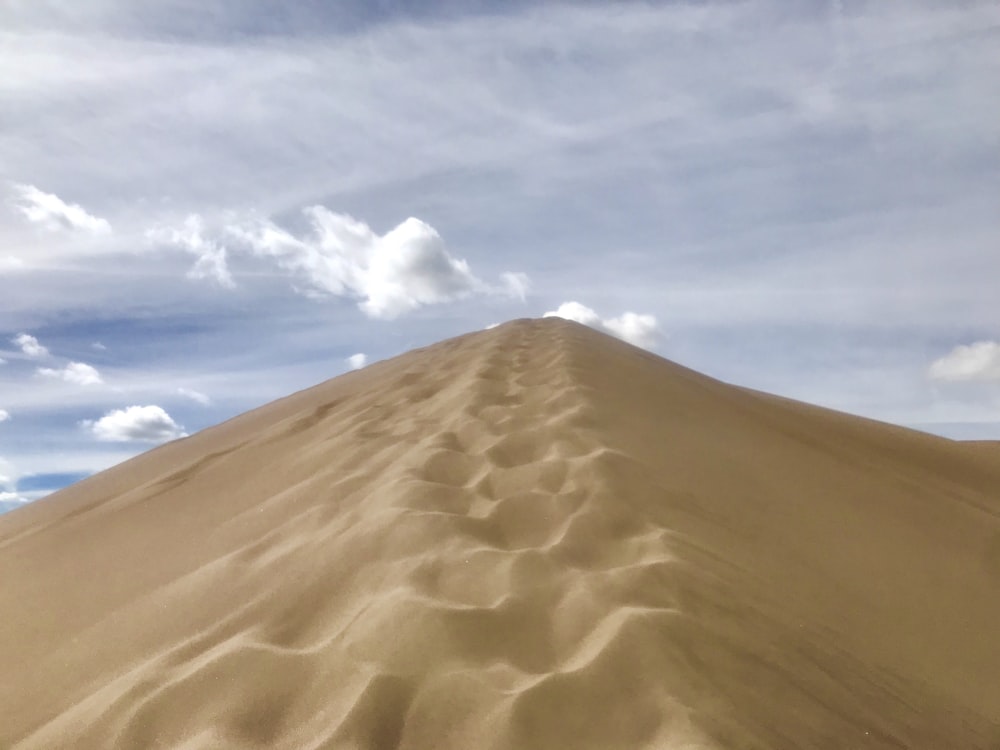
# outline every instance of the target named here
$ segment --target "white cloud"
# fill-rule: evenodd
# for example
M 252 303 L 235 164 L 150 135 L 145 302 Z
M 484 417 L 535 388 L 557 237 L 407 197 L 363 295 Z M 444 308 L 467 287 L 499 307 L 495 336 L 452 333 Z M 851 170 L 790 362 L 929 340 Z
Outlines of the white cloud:
M 363 368 L 367 362 L 367 355 L 363 353 L 357 353 L 345 358 L 350 367 L 355 370 Z
M 928 370 L 928 374 L 931 379 L 943 381 L 1000 381 L 1000 342 L 984 340 L 967 345 L 957 346 L 945 356 L 934 361 Z
M 198 278 L 211 278 L 227 288 L 235 286 L 227 259 L 237 254 L 272 260 L 282 269 L 310 285 L 302 292 L 307 295 L 348 296 L 358 300 L 360 309 L 372 318 L 391 319 L 424 306 L 451 301 L 475 294 L 503 294 L 524 299 L 529 282 L 526 274 L 508 272 L 501 275 L 501 285 L 491 286 L 474 275 L 467 261 L 451 255 L 437 230 L 412 216 L 382 236 L 377 234 L 368 225 L 345 214 L 337 214 L 319 205 L 304 209 L 310 230 L 299 237 L 270 220 L 231 222 L 214 232 L 207 229 L 202 216 L 190 215 L 180 229 L 158 228 L 146 234 L 152 241 L 181 248 L 198 258 L 189 275 Z
M 5 491 L 0 491 L 0 513 L 11 510 L 15 507 L 28 503 L 31 500 L 15 492 Z
M 650 314 L 642 314 L 627 312 L 619 317 L 603 320 L 604 327 L 620 338 L 641 347 L 648 348 L 655 344 L 659 336 L 658 324 L 656 318 Z
M 3 365 L 7 363 L 5 359 L 1 357 L 0 358 L 0 365 Z
M 211 404 L 211 400 L 209 396 L 199 391 L 183 387 L 179 387 L 176 391 L 178 395 L 182 396 L 202 405 L 207 406 Z
M 593 310 L 575 301 L 569 301 L 561 304 L 557 310 L 544 313 L 543 317 L 559 317 L 577 322 L 598 329 L 603 328 L 602 322 L 598 314 Z
M 99 351 L 106 351 L 108 347 L 101 342 L 101 341 L 97 341 L 92 343 L 92 348 Z
M 49 352 L 35 337 L 25 333 L 21 333 L 10 340 L 21 349 L 23 353 L 30 357 L 39 358 L 48 356 Z
M 557 310 L 544 313 L 544 317 L 559 317 L 574 321 L 605 332 L 640 347 L 649 348 L 656 344 L 660 334 L 657 320 L 653 315 L 628 312 L 616 318 L 602 319 L 597 312 L 576 301 L 569 301 L 560 305 Z
M 101 384 L 103 381 L 97 369 L 90 365 L 80 362 L 71 362 L 62 369 L 39 368 L 37 372 L 42 376 L 61 379 L 69 383 L 80 385 L 92 385 Z
M 178 247 L 195 256 L 197 260 L 188 273 L 188 278 L 212 280 L 223 288 L 235 288 L 235 283 L 228 267 L 226 248 L 206 237 L 202 218 L 197 215 L 189 215 L 180 228 L 157 227 L 146 232 L 146 238 L 153 242 Z
M 159 443 L 186 436 L 182 426 L 178 425 L 162 407 L 153 405 L 133 406 L 109 412 L 97 421 L 82 421 L 81 426 L 91 432 L 98 440 L 108 442 L 142 442 Z
M 524 301 L 530 288 L 530 280 L 527 274 L 519 272 L 506 272 L 501 275 L 501 279 L 505 287 L 510 295 Z
M 112 228 L 107 220 L 90 214 L 78 204 L 68 204 L 54 194 L 46 193 L 31 185 L 13 184 L 13 190 L 16 196 L 13 204 L 30 222 L 44 226 L 50 229 L 75 229 L 97 234 L 109 234 Z
M 0 408 L 0 423 L 1 423 L 10 419 L 10 413 L 6 410 Z

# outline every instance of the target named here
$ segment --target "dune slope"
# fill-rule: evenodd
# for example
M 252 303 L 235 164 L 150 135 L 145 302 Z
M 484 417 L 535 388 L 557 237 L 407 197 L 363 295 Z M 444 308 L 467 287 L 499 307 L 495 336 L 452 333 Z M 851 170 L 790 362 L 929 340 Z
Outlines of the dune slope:
M 449 341 L 350 373 L 134 459 L 0 519 L 0 748 L 333 748 L 493 750 L 647 748 L 988 748 L 1000 748 L 1000 454 L 722 384 L 574 323 L 550 319 L 516 322 Z

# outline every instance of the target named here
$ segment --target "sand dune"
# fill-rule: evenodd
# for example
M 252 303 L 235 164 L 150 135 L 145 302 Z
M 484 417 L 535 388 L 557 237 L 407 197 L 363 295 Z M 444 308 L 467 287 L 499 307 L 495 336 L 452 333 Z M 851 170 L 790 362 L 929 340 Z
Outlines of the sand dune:
M 353 372 L 153 451 L 0 519 L 0 748 L 192 748 L 607 749 L 1000 748 L 1000 449 L 969 446 L 723 384 L 573 323 L 549 319 L 515 322 L 446 342 Z

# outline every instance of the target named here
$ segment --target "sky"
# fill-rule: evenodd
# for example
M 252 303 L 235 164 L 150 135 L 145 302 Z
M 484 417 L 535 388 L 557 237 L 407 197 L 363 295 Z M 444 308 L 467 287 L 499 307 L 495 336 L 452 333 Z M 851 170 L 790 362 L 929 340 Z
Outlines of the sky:
M 11 509 L 148 449 L 365 364 L 508 319 L 558 312 L 722 380 L 958 439 L 1000 439 L 1000 3 L 899 1 L 591 2 L 252 2 L 248 0 L 5 0 L 0 15 L 0 509 Z

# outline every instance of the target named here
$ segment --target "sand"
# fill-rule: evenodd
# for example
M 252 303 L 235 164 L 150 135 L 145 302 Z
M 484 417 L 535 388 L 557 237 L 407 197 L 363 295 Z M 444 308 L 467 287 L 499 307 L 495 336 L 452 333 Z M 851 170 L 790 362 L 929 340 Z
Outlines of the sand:
M 0 748 L 188 748 L 613 749 L 1000 748 L 1000 448 L 963 444 L 726 385 L 566 320 L 516 321 L 418 350 L 340 377 L 153 451 L 0 518 Z

